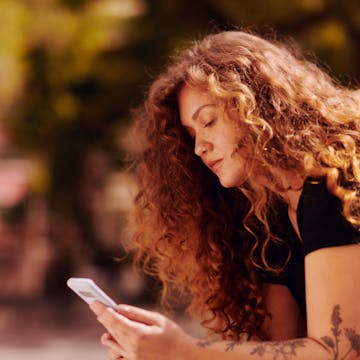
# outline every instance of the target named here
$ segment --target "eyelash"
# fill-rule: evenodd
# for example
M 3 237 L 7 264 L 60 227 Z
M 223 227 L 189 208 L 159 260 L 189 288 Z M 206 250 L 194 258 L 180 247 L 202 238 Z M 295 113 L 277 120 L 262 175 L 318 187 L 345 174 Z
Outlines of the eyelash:
M 210 120 L 203 125 L 204 128 L 207 128 L 213 126 L 216 120 L 217 119 L 212 119 Z M 194 140 L 195 139 L 195 135 L 190 133 L 191 132 L 187 132 L 187 135 L 190 136 L 191 140 Z
M 215 120 L 216 119 L 213 119 L 204 124 L 204 128 L 210 127 L 214 124 Z

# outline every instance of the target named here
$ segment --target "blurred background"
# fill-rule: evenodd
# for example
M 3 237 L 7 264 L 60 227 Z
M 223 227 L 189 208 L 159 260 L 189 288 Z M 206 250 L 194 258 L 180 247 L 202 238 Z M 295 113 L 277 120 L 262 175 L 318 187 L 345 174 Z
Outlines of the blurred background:
M 132 271 L 131 256 L 124 254 L 121 245 L 123 226 L 134 188 L 130 177 L 123 172 L 123 161 L 126 148 L 131 145 L 127 134 L 130 109 L 140 102 L 151 80 L 161 69 L 171 51 L 210 32 L 246 27 L 264 34 L 275 31 L 284 36 L 292 36 L 309 56 L 316 57 L 325 69 L 342 83 L 356 87 L 360 78 L 360 2 L 356 0 L 75 0 L 0 0 L 0 357 L 15 359 L 31 354 L 39 359 L 66 359 L 81 356 L 88 360 L 105 358 L 105 353 L 97 342 L 102 330 L 84 304 L 66 288 L 66 279 L 71 276 L 92 277 L 117 300 L 152 307 L 157 307 L 159 285 L 155 281 Z M 179 319 L 187 326 L 193 326 L 184 318 Z

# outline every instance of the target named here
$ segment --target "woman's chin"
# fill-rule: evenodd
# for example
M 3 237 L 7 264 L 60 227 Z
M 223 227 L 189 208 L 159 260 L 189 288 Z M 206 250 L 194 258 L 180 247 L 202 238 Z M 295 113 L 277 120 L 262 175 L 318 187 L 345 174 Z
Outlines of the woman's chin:
M 219 181 L 221 185 L 225 188 L 233 188 L 241 186 L 244 182 L 245 180 L 244 178 L 238 179 L 240 178 L 225 178 L 219 177 Z

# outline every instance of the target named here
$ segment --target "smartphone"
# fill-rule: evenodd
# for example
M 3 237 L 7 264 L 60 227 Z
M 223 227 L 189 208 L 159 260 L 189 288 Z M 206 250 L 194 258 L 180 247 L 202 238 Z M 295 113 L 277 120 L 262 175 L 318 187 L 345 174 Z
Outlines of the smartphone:
M 101 302 L 107 306 L 116 310 L 117 305 L 104 291 L 100 289 L 92 279 L 86 278 L 78 278 L 72 277 L 67 280 L 67 284 L 69 288 L 70 288 L 80 297 L 87 303 L 90 304 L 97 300 Z

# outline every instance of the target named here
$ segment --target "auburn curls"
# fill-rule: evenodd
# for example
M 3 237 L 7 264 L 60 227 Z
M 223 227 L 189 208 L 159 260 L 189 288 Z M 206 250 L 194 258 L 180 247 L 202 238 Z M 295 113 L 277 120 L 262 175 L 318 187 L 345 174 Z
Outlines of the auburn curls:
M 247 32 L 229 31 L 210 35 L 175 55 L 165 70 L 151 85 L 145 103 L 134 112 L 134 128 L 139 145 L 133 153 L 131 168 L 136 175 L 138 190 L 130 218 L 131 238 L 129 245 L 135 252 L 135 261 L 163 282 L 163 300 L 168 299 L 173 294 L 190 296 L 188 311 L 199 315 L 208 328 L 228 339 L 267 337 L 261 330 L 266 315 L 259 276 L 259 268 L 275 272 L 281 271 L 281 267 L 270 264 L 266 256 L 269 243 L 283 241 L 271 229 L 271 212 L 283 198 L 284 188 L 274 175 L 284 171 L 294 175 L 303 181 L 307 176 L 326 176 L 329 190 L 343 200 L 344 216 L 357 227 L 360 223 L 359 201 L 360 181 L 360 103 L 359 94 L 337 84 L 314 63 L 307 60 L 292 46 L 264 39 Z M 228 116 L 241 131 L 239 135 L 239 150 L 246 153 L 251 162 L 247 180 L 238 189 L 224 189 L 216 178 L 194 154 L 193 142 L 181 128 L 177 100 L 178 92 L 185 85 L 206 91 L 219 101 Z M 267 178 L 273 187 L 265 187 L 257 181 L 260 175 Z

